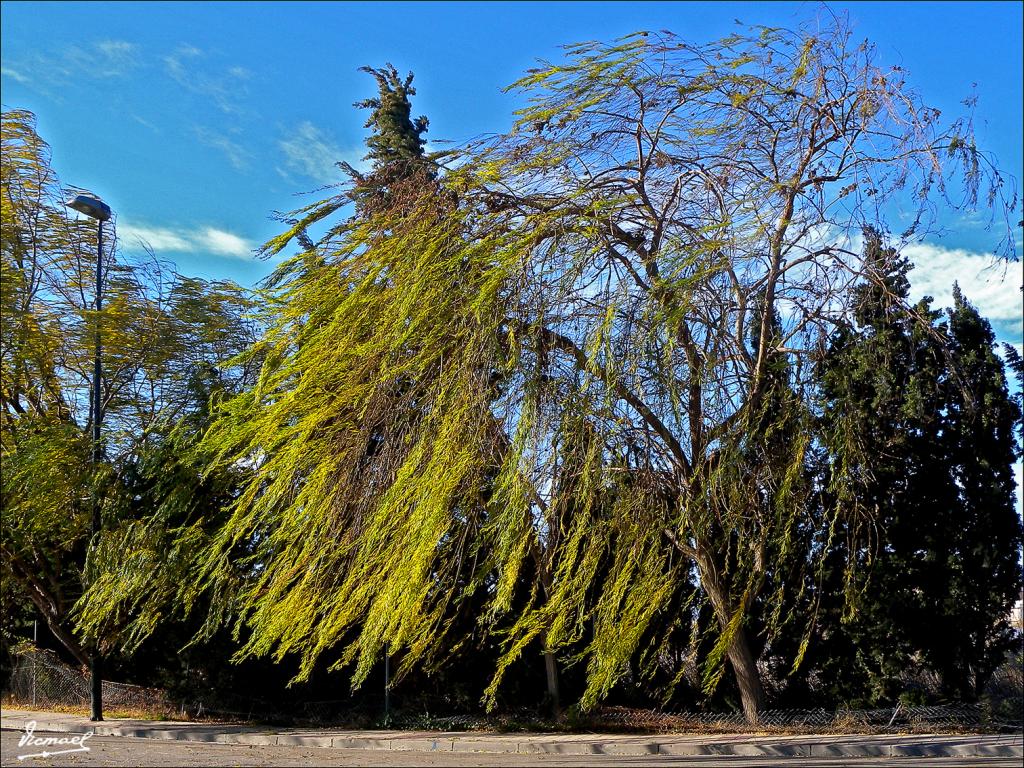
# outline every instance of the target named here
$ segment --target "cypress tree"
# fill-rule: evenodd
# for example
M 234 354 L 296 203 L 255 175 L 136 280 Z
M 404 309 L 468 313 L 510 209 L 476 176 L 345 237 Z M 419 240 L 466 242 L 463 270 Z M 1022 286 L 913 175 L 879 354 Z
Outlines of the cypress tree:
M 428 121 L 424 115 L 412 120 L 410 97 L 417 93 L 412 85 L 413 73 L 409 73 L 404 80 L 400 79 L 394 66 L 389 63 L 382 70 L 364 66 L 360 70 L 373 76 L 379 85 L 379 96 L 356 103 L 356 107 L 371 109 L 371 115 L 364 127 L 374 130 L 367 142 L 369 152 L 366 158 L 372 161 L 376 171 L 396 162 L 417 162 L 423 158 L 425 141 L 421 135 L 427 131 Z
M 391 63 L 382 68 L 363 67 L 359 69 L 375 78 L 379 91 L 378 96 L 357 102 L 353 106 L 371 111 L 364 126 L 372 131 L 366 142 L 368 152 L 363 159 L 371 162 L 371 171 L 363 175 L 346 162 L 339 165 L 353 178 L 354 186 L 351 194 L 361 215 L 365 216 L 384 211 L 393 212 L 396 207 L 408 211 L 417 199 L 428 190 L 436 189 L 434 164 L 424 151 L 426 140 L 422 137 L 428 128 L 428 120 L 424 115 L 413 119 L 410 97 L 416 95 L 411 71 L 403 80 Z
M 948 543 L 933 554 L 933 583 L 925 588 L 936 597 L 933 609 L 942 625 L 930 624 L 923 653 L 930 666 L 940 672 L 947 694 L 961 698 L 975 698 L 1014 641 L 1007 617 L 1018 593 L 1021 576 L 1019 561 L 1022 540 L 1021 523 L 1014 508 L 1015 488 L 1012 465 L 1020 453 L 1015 432 L 1021 420 L 1021 409 L 1010 394 L 1004 364 L 995 351 L 995 337 L 991 326 L 954 286 L 954 306 L 948 310 L 949 362 L 945 388 L 946 410 L 941 443 L 948 470 L 957 488 L 957 498 L 947 522 Z
M 916 645 L 912 630 L 927 614 L 916 586 L 925 552 L 931 550 L 937 522 L 934 511 L 948 507 L 955 493 L 949 478 L 944 478 L 933 453 L 942 405 L 939 397 L 941 366 L 934 325 L 938 317 L 924 301 L 915 308 L 922 322 L 906 311 L 911 264 L 894 250 L 885 247 L 879 232 L 866 231 L 865 267 L 868 278 L 856 291 L 853 324 L 835 335 L 820 371 L 824 401 L 824 422 L 835 475 L 845 477 L 845 484 L 832 487 L 831 503 L 846 509 L 831 555 L 822 612 L 824 635 L 815 663 L 831 684 L 831 694 L 852 704 L 871 705 L 889 701 L 899 693 L 898 677 L 911 665 Z
M 412 71 L 402 79 L 393 65 L 388 64 L 383 68 L 362 67 L 358 70 L 372 75 L 378 84 L 378 96 L 354 102 L 353 106 L 371 111 L 364 126 L 372 131 L 365 141 L 369 152 L 362 158 L 370 162 L 370 171 L 363 173 L 344 160 L 336 163 L 351 179 L 351 185 L 344 191 L 285 214 L 276 213 L 275 218 L 290 226 L 286 231 L 267 242 L 259 251 L 265 256 L 276 256 L 293 240 L 297 240 L 303 250 L 311 254 L 346 230 L 347 221 L 331 227 L 319 244 L 308 236 L 309 227 L 332 216 L 352 202 L 356 204 L 356 216 L 365 220 L 377 214 L 408 215 L 426 193 L 438 193 L 436 155 L 428 155 L 424 151 L 428 120 L 424 115 L 411 119 L 412 108 L 410 97 L 416 94 Z M 449 199 L 440 194 L 437 201 L 442 204 Z M 275 283 L 282 275 L 273 275 L 270 282 Z
M 824 401 L 824 421 L 835 472 L 851 481 L 844 487 L 833 486 L 830 504 L 858 508 L 858 514 L 843 516 L 822 595 L 823 636 L 811 662 L 831 684 L 831 696 L 861 706 L 889 703 L 906 692 L 906 673 L 915 669 L 937 672 L 946 696 L 974 698 L 1010 646 L 1006 617 L 1019 581 L 1020 523 L 1013 509 L 1012 465 L 1017 449 L 1013 431 L 1021 411 L 1008 393 L 1002 361 L 994 354 L 992 328 L 955 290 L 955 305 L 944 322 L 925 300 L 906 312 L 911 264 L 869 231 L 865 256 L 868 279 L 858 290 L 854 325 L 835 336 L 820 371 Z

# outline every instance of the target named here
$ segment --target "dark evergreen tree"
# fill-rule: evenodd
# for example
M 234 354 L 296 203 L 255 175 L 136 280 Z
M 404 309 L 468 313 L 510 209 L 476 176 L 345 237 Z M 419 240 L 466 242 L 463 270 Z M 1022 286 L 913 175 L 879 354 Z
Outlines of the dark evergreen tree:
M 379 97 L 359 101 L 355 106 L 372 110 L 371 114 L 364 127 L 372 129 L 372 135 L 366 140 L 369 151 L 366 158 L 372 161 L 374 169 L 378 170 L 396 162 L 414 162 L 423 158 L 425 141 L 422 136 L 428 129 L 428 120 L 424 115 L 412 120 L 410 97 L 417 93 L 412 85 L 413 73 L 409 73 L 403 81 L 394 66 L 389 63 L 382 70 L 364 66 L 359 70 L 370 74 L 376 79 L 379 87 Z
M 936 548 L 931 561 L 933 584 L 925 584 L 924 591 L 937 597 L 934 609 L 942 625 L 927 627 L 927 642 L 921 652 L 931 667 L 940 672 L 947 694 L 963 699 L 977 696 L 1014 641 L 1007 617 L 1020 589 L 1021 522 L 1014 508 L 1015 489 L 1012 464 L 1020 454 L 1015 432 L 1021 421 L 1021 408 L 1010 394 L 1003 362 L 995 351 L 995 338 L 991 326 L 963 296 L 958 287 L 954 287 L 954 306 L 948 312 L 950 358 L 946 382 L 946 413 L 940 442 L 959 496 L 948 521 L 948 545 Z
M 948 507 L 953 495 L 950 479 L 937 476 L 935 462 L 927 461 L 941 412 L 940 391 L 941 354 L 935 338 L 937 317 L 924 302 L 916 308 L 925 322 L 916 321 L 905 309 L 909 291 L 909 262 L 884 245 L 879 233 L 868 230 L 865 252 L 866 281 L 857 289 L 853 324 L 835 335 L 820 371 L 824 403 L 824 428 L 832 462 L 833 483 L 824 503 L 838 505 L 842 511 L 821 598 L 822 637 L 812 662 L 836 699 L 863 706 L 890 700 L 899 692 L 898 676 L 911 665 L 915 648 L 912 628 L 926 614 L 914 586 L 935 520 L 935 510 Z
M 426 154 L 424 150 L 428 120 L 424 115 L 413 119 L 410 97 L 416 94 L 412 71 L 402 79 L 393 65 L 378 69 L 367 66 L 359 69 L 374 77 L 378 86 L 377 97 L 354 102 L 353 106 L 371 111 L 364 126 L 372 131 L 365 141 L 369 152 L 363 157 L 372 164 L 365 174 L 344 160 L 336 163 L 351 179 L 351 184 L 343 191 L 288 213 L 275 212 L 275 218 L 289 226 L 286 231 L 266 243 L 260 251 L 265 256 L 277 255 L 294 239 L 309 254 L 315 254 L 319 247 L 346 229 L 346 221 L 333 225 L 319 244 L 309 236 L 309 227 L 331 217 L 355 201 L 357 217 L 364 219 L 378 213 L 409 213 L 424 194 L 438 192 L 436 158 L 444 153 Z
M 428 120 L 424 115 L 413 119 L 410 97 L 416 94 L 411 71 L 403 80 L 391 63 L 382 68 L 363 67 L 359 70 L 374 76 L 379 88 L 378 96 L 357 102 L 353 106 L 371 111 L 364 126 L 372 131 L 366 142 L 368 152 L 364 159 L 371 161 L 371 171 L 364 175 L 347 163 L 339 164 L 356 182 L 351 194 L 363 216 L 383 211 L 394 211 L 395 206 L 409 206 L 422 195 L 435 179 L 434 165 L 424 151 L 426 141 L 423 137 L 428 127 Z
M 947 695 L 965 699 L 976 695 L 1009 646 L 1005 617 L 1019 581 L 1020 525 L 1013 510 L 1012 464 L 1017 451 L 1013 431 L 1021 413 L 1008 393 L 1001 360 L 994 354 L 991 328 L 958 294 L 947 325 L 925 299 L 907 312 L 909 262 L 868 231 L 865 259 L 868 279 L 858 290 L 854 324 L 835 336 L 820 369 L 825 440 L 832 455 L 832 476 L 846 478 L 827 489 L 825 503 L 843 508 L 821 595 L 821 635 L 809 663 L 828 684 L 832 701 L 858 705 L 883 704 L 907 694 L 907 673 L 920 668 L 938 673 Z

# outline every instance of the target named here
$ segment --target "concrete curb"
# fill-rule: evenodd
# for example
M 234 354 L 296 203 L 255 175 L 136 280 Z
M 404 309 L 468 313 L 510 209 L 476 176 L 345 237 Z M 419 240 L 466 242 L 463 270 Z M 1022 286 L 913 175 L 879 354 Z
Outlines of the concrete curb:
M 317 735 L 284 732 L 238 725 L 212 725 L 184 724 L 180 727 L 98 724 L 87 721 L 53 720 L 20 713 L 15 716 L 4 714 L 0 724 L 5 729 L 22 730 L 27 722 L 35 719 L 37 731 L 83 733 L 91 730 L 98 736 L 108 736 L 256 746 L 294 746 L 345 749 L 464 753 L 647 756 L 718 756 L 796 758 L 804 757 L 861 758 L 917 757 L 1002 758 L 1024 757 L 1024 739 L 1020 735 L 951 737 L 947 736 L 922 736 L 908 742 L 906 737 L 823 737 L 819 738 L 742 736 L 738 739 L 704 740 L 690 736 L 637 736 L 576 735 L 560 738 L 556 735 L 483 735 L 440 733 L 436 735 L 402 733 Z

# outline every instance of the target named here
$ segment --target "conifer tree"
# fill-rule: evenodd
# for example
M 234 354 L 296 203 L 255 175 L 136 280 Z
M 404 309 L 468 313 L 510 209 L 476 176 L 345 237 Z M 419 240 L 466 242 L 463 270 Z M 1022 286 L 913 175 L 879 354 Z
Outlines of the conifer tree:
M 430 160 L 424 153 L 425 139 L 421 136 L 427 131 L 428 121 L 424 115 L 412 120 L 410 97 L 417 93 L 412 84 L 413 72 L 401 79 L 393 65 L 388 64 L 380 70 L 365 66 L 359 70 L 374 76 L 379 89 L 379 96 L 356 102 L 354 106 L 371 111 L 364 127 L 372 130 L 366 141 L 369 150 L 364 159 L 371 163 L 371 172 L 364 176 L 346 163 L 341 163 L 355 181 L 352 193 L 361 215 L 409 204 L 408 200 L 425 193 L 434 186 L 430 183 L 435 179 Z
M 909 295 L 909 263 L 872 231 L 867 233 L 868 280 L 860 286 L 854 326 L 835 335 L 821 374 L 831 455 L 860 457 L 844 474 L 853 479 L 831 501 L 839 506 L 855 501 L 867 514 L 859 527 L 847 522 L 829 556 L 831 571 L 825 587 L 839 590 L 842 566 L 849 569 L 847 598 L 823 595 L 823 637 L 811 660 L 841 702 L 866 706 L 891 702 L 904 692 L 906 672 L 924 668 L 938 673 L 949 696 L 974 698 L 1009 646 L 1006 616 L 1019 584 L 1020 523 L 1013 509 L 1012 465 L 1017 451 L 1014 433 L 1021 411 L 1008 393 L 1002 361 L 994 354 L 992 329 L 956 290 L 947 323 L 923 301 L 914 308 L 919 320 L 901 310 Z
M 953 289 L 954 306 L 948 310 L 949 358 L 946 386 L 946 412 L 941 435 L 942 455 L 957 490 L 956 503 L 946 521 L 946 536 L 931 556 L 931 579 L 923 589 L 934 596 L 933 609 L 936 619 L 923 636 L 921 648 L 928 663 L 941 674 L 947 694 L 964 700 L 976 697 L 1013 642 L 1007 616 L 1020 591 L 1021 522 L 1014 507 L 1016 489 L 1012 468 L 1021 451 L 1015 433 L 1021 422 L 1021 410 L 1009 392 L 1004 363 L 995 351 L 995 338 L 991 326 L 966 299 L 957 285 Z
M 375 69 L 367 66 L 359 69 L 375 77 L 379 87 L 379 96 L 358 102 L 355 106 L 372 110 L 364 127 L 373 129 L 367 141 L 369 151 L 366 158 L 372 161 L 375 170 L 381 170 L 395 163 L 415 163 L 423 158 L 425 141 L 421 135 L 427 131 L 428 121 L 424 115 L 412 120 L 410 97 L 416 95 L 416 90 L 412 85 L 413 75 L 411 71 L 403 81 L 394 66 L 388 63 L 383 69 Z
M 896 677 L 909 666 L 915 649 L 914 626 L 929 612 L 913 586 L 921 580 L 922 552 L 943 528 L 934 511 L 949 508 L 956 494 L 935 453 L 942 408 L 941 391 L 942 357 L 932 328 L 938 317 L 924 302 L 915 308 L 923 324 L 905 311 L 910 285 L 907 275 L 911 268 L 908 260 L 884 245 L 880 233 L 870 229 L 866 234 L 865 256 L 867 280 L 858 287 L 853 324 L 835 334 L 820 374 L 824 396 L 825 429 L 834 462 L 853 456 L 852 465 L 836 468 L 836 474 L 849 478 L 832 503 L 865 510 L 859 518 L 840 515 L 840 535 L 829 557 L 833 570 L 827 587 L 840 593 L 824 596 L 825 636 L 818 660 L 838 697 L 867 704 L 895 696 Z M 850 602 L 856 602 L 855 617 L 845 616 L 845 629 L 839 629 Z M 848 595 L 841 597 L 844 581 Z
M 371 131 L 366 140 L 368 152 L 363 159 L 370 162 L 370 171 L 363 173 L 344 160 L 336 164 L 349 175 L 352 183 L 337 194 L 286 214 L 276 214 L 277 219 L 291 227 L 264 245 L 261 252 L 268 256 L 279 254 L 294 238 L 309 254 L 344 231 L 344 223 L 334 225 L 320 243 L 313 243 L 308 234 L 309 227 L 336 214 L 353 201 L 356 205 L 356 215 L 364 218 L 380 213 L 404 208 L 407 213 L 421 195 L 438 191 L 436 184 L 436 155 L 425 155 L 423 134 L 428 130 L 428 120 L 424 115 L 412 120 L 411 98 L 417 92 L 412 85 L 414 76 L 411 71 L 403 80 L 393 65 L 388 64 L 382 68 L 363 67 L 359 70 L 372 75 L 378 85 L 378 96 L 353 103 L 356 108 L 371 110 L 364 127 Z

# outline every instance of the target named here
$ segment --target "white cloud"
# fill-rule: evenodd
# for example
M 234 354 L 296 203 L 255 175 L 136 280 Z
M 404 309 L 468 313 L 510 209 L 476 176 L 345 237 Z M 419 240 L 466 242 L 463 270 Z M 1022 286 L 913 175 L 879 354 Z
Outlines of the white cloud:
M 206 57 L 205 52 L 195 46 L 184 44 L 177 47 L 173 53 L 164 58 L 165 69 L 172 79 L 189 91 L 208 98 L 224 113 L 230 115 L 240 115 L 243 111 L 240 102 L 247 94 L 247 89 L 244 83 L 252 77 L 249 71 L 239 66 L 231 66 L 222 73 L 208 71 L 200 62 Z
M 120 221 L 117 227 L 117 233 L 120 239 L 124 242 L 133 244 L 138 242 L 150 246 L 156 251 L 188 252 L 194 250 L 193 243 L 186 233 L 165 228 L 140 225 L 130 225 Z
M 201 50 L 193 46 L 187 45 L 181 45 L 174 52 L 164 58 L 166 69 L 169 75 L 182 84 L 187 84 L 189 73 L 184 61 L 190 59 L 194 59 L 202 55 Z
M 139 45 L 120 40 L 106 40 L 95 43 L 95 51 L 92 55 L 92 59 L 102 67 L 102 76 L 120 76 L 135 68 L 138 64 Z
M 59 100 L 69 81 L 99 80 L 126 76 L 140 66 L 140 46 L 123 40 L 99 40 L 86 45 L 72 45 L 53 52 L 45 52 L 38 50 L 20 60 L 7 62 L 2 69 L 2 74 L 23 84 L 29 84 L 38 92 Z M 32 72 L 32 77 L 26 76 L 24 72 Z
M 2 67 L 0 70 L 0 74 L 1 74 L 23 84 L 29 84 L 30 79 L 16 70 L 6 67 Z
M 910 275 L 913 299 L 928 295 L 935 297 L 937 308 L 952 306 L 952 285 L 958 283 L 964 295 L 984 316 L 993 321 L 1019 321 L 1024 313 L 1024 299 L 1022 295 L 1022 263 L 1000 263 L 991 256 L 960 249 L 950 249 L 926 243 L 904 245 L 900 250 L 915 266 Z
M 195 127 L 195 132 L 199 140 L 206 145 L 220 150 L 234 167 L 239 170 L 243 170 L 247 168 L 252 157 L 252 153 L 223 133 L 205 127 Z
M 216 254 L 240 258 L 248 258 L 252 256 L 253 246 L 244 239 L 231 233 L 211 227 L 207 227 L 202 230 L 201 236 L 197 240 Z
M 139 45 L 122 40 L 102 40 L 85 47 L 71 46 L 63 51 L 60 60 L 41 58 L 51 70 L 52 74 L 62 77 L 82 77 L 107 78 L 124 76 L 139 66 Z
M 220 256 L 243 259 L 253 258 L 255 247 L 251 242 L 228 231 L 209 226 L 193 230 L 151 226 L 139 224 L 127 224 L 123 220 L 118 223 L 117 231 L 119 238 L 128 245 L 144 244 L 152 248 L 157 254 L 161 252 L 184 253 L 200 253 L 205 252 Z
M 133 113 L 131 116 L 132 119 L 141 125 L 151 130 L 156 133 L 160 133 L 159 127 L 147 120 L 138 115 Z
M 304 121 L 294 128 L 288 137 L 279 141 L 279 146 L 285 158 L 285 171 L 311 178 L 323 184 L 333 184 L 341 182 L 345 178 L 344 173 L 336 164 L 344 160 L 358 169 L 365 167 L 361 158 L 363 148 L 342 149 L 327 135 L 310 121 Z
M 203 51 L 197 47 L 186 43 L 178 46 L 176 53 L 183 56 L 190 57 L 198 57 L 203 55 Z

